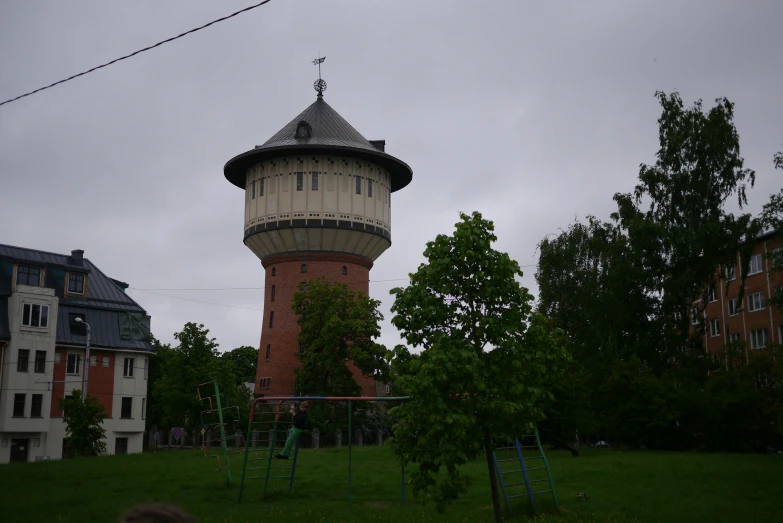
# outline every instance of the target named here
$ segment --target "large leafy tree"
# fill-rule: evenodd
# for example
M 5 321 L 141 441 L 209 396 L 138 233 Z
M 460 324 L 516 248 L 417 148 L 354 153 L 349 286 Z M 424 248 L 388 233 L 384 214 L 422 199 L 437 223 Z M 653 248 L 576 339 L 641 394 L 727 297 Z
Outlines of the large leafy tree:
M 547 385 L 568 359 L 562 332 L 552 327 L 545 317 L 531 313 L 532 295 L 517 281 L 522 275 L 519 265 L 506 254 L 491 248 L 496 239 L 493 223 L 475 211 L 471 216 L 461 213 L 453 235 L 441 235 L 427 244 L 424 254 L 426 261 L 412 274 L 409 286 L 390 291 L 395 297 L 392 321 L 410 346 L 423 350 L 415 355 L 402 345 L 395 348 L 391 372 L 396 392 L 413 397 L 391 411 L 397 419 L 392 444 L 401 461 L 418 463 L 418 469 L 412 473 L 413 491 L 434 497 L 442 508 L 465 490 L 467 482 L 457 468 L 482 453 L 486 455 L 496 519 L 501 517 L 495 474 L 491 458 L 494 441 L 510 441 L 517 435 L 531 431 L 542 417 L 542 401 L 549 396 Z M 440 469 L 445 469 L 445 476 L 439 476 Z
M 99 402 L 97 398 L 88 394 L 83 402 L 81 390 L 74 390 L 72 394 L 64 398 L 58 398 L 59 407 L 63 410 L 66 429 L 66 443 L 72 457 L 84 457 L 95 456 L 106 450 L 105 435 L 105 430 L 102 424 L 104 419 L 108 417 L 103 406 Z
M 772 194 L 768 203 L 764 205 L 760 218 L 761 225 L 766 230 L 777 230 L 779 234 L 783 234 L 783 188 L 776 194 Z M 768 254 L 772 257 L 773 277 L 778 287 L 769 298 L 768 302 L 783 311 L 783 266 L 783 252 L 778 251 Z M 777 152 L 774 157 L 774 164 L 776 169 L 783 170 L 783 152 Z
M 362 392 L 346 362 L 351 361 L 362 375 L 383 380 L 388 372 L 385 347 L 375 341 L 380 335 L 380 322 L 384 318 L 378 309 L 380 301 L 369 298 L 366 294 L 352 290 L 346 284 L 330 282 L 320 275 L 317 279 L 307 281 L 302 289 L 294 295 L 292 307 L 298 318 L 300 329 L 299 339 L 301 350 L 297 355 L 303 367 L 295 370 L 297 393 L 305 395 L 358 396 Z
M 240 385 L 246 382 L 255 382 L 258 359 L 258 349 L 248 346 L 242 346 L 235 349 L 222 353 L 222 359 L 233 362 L 233 371 L 236 377 L 236 384 Z
M 209 408 L 209 404 L 198 399 L 196 387 L 200 384 L 217 380 L 221 394 L 225 394 L 229 404 L 240 406 L 240 411 L 247 415 L 248 407 L 242 393 L 237 386 L 232 363 L 220 357 L 216 340 L 208 337 L 209 331 L 204 325 L 190 322 L 184 325 L 183 331 L 174 334 L 178 345 L 166 351 L 160 370 L 159 377 L 151 385 L 153 398 L 161 411 L 160 418 L 161 427 L 183 426 L 189 429 L 200 427 L 200 414 Z M 208 396 L 214 396 L 214 390 L 206 385 L 201 393 L 206 392 Z M 217 407 L 214 397 L 212 406 Z

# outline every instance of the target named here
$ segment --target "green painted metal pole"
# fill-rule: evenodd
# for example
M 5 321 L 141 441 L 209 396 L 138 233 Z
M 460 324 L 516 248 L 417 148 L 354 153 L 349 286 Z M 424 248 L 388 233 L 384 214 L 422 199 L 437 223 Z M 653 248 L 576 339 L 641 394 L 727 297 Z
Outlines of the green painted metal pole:
M 552 494 L 556 510 L 559 510 L 557 498 L 553 480 L 551 472 L 545 455 L 540 441 L 538 430 L 536 428 L 535 434 L 536 442 L 544 463 L 549 481 L 550 487 Z
M 348 429 L 349 463 L 349 486 L 349 504 L 353 503 L 352 502 L 352 402 L 348 402 Z
M 245 436 L 245 450 L 243 458 L 242 474 L 241 477 L 237 502 L 241 501 L 246 473 L 251 437 L 251 431 L 253 423 L 253 411 L 251 410 L 249 417 L 248 427 L 247 432 Z M 255 408 L 251 405 L 251 409 Z
M 213 380 L 214 387 L 217 405 L 218 414 L 221 432 L 221 439 L 226 465 L 227 479 L 225 480 L 229 486 L 232 482 L 230 463 L 226 440 L 225 427 L 223 420 L 222 407 L 220 400 L 220 395 L 217 381 Z

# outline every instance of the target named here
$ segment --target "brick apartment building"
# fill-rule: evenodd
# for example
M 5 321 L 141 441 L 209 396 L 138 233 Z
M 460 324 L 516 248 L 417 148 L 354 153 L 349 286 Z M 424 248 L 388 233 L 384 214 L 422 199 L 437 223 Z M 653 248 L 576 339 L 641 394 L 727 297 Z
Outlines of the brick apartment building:
M 739 283 L 731 284 L 726 291 L 726 283 L 735 281 L 740 273 L 740 264 L 739 255 L 734 266 L 722 268 L 720 284 L 711 290 L 701 318 L 695 313 L 692 319 L 694 325 L 703 319 L 706 323 L 704 338 L 705 347 L 710 354 L 720 354 L 724 345 L 730 341 L 744 341 L 747 351 L 760 350 L 772 343 L 783 344 L 783 313 L 777 308 L 767 303 L 770 297 L 783 292 L 783 235 L 774 231 L 763 234 L 756 238 L 756 243 L 750 262 L 750 270 L 745 282 L 745 290 L 742 302 L 738 301 Z
M 128 285 L 108 277 L 86 258 L 81 250 L 73 250 L 70 256 L 4 245 L 0 245 L 0 463 L 46 459 L 60 459 L 64 453 L 65 422 L 56 400 L 77 389 L 82 390 L 85 365 L 89 365 L 87 392 L 103 404 L 108 416 L 105 422 L 107 454 L 141 453 L 146 410 L 148 358 L 154 354 L 153 346 L 148 342 L 150 317 L 125 291 Z M 85 358 L 87 323 L 90 327 L 91 347 L 89 362 Z

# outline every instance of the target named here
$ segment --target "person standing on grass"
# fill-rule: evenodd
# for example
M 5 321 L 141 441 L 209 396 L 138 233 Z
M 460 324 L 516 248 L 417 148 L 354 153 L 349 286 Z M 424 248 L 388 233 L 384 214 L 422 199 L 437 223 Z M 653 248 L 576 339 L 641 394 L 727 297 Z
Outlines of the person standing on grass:
M 294 443 L 304 428 L 306 423 L 308 406 L 307 402 L 302 402 L 299 406 L 299 412 L 296 413 L 295 407 L 292 403 L 290 411 L 293 416 L 293 427 L 283 450 L 278 454 L 274 456 L 277 459 L 289 459 L 290 453 Z

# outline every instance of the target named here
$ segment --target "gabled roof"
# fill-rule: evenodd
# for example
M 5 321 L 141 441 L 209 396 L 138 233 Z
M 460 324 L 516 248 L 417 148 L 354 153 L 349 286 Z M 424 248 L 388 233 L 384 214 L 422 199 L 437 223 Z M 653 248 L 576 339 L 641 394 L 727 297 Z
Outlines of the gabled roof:
M 44 287 L 53 288 L 59 299 L 56 340 L 57 344 L 84 345 L 87 336 L 71 332 L 70 320 L 71 314 L 84 313 L 91 329 L 91 346 L 99 347 L 154 352 L 153 346 L 146 341 L 123 339 L 120 333 L 120 324 L 121 316 L 133 315 L 147 317 L 146 311 L 125 292 L 119 281 L 108 277 L 86 257 L 76 259 L 72 256 L 0 244 L 0 262 L 25 263 L 47 269 Z M 65 271 L 87 273 L 86 297 L 64 297 Z M 7 324 L 8 313 L 6 299 L 0 294 L 0 340 L 3 333 L 3 316 Z
M 343 154 L 367 160 L 375 163 L 390 171 L 392 180 L 392 192 L 401 189 L 412 181 L 412 170 L 406 163 L 382 151 L 365 138 L 328 104 L 321 95 L 315 101 L 262 145 L 235 157 L 228 161 L 224 167 L 224 174 L 230 182 L 244 189 L 246 169 L 253 163 L 283 155 L 316 153 Z M 305 122 L 309 128 L 307 137 L 298 136 L 297 129 L 301 121 Z

